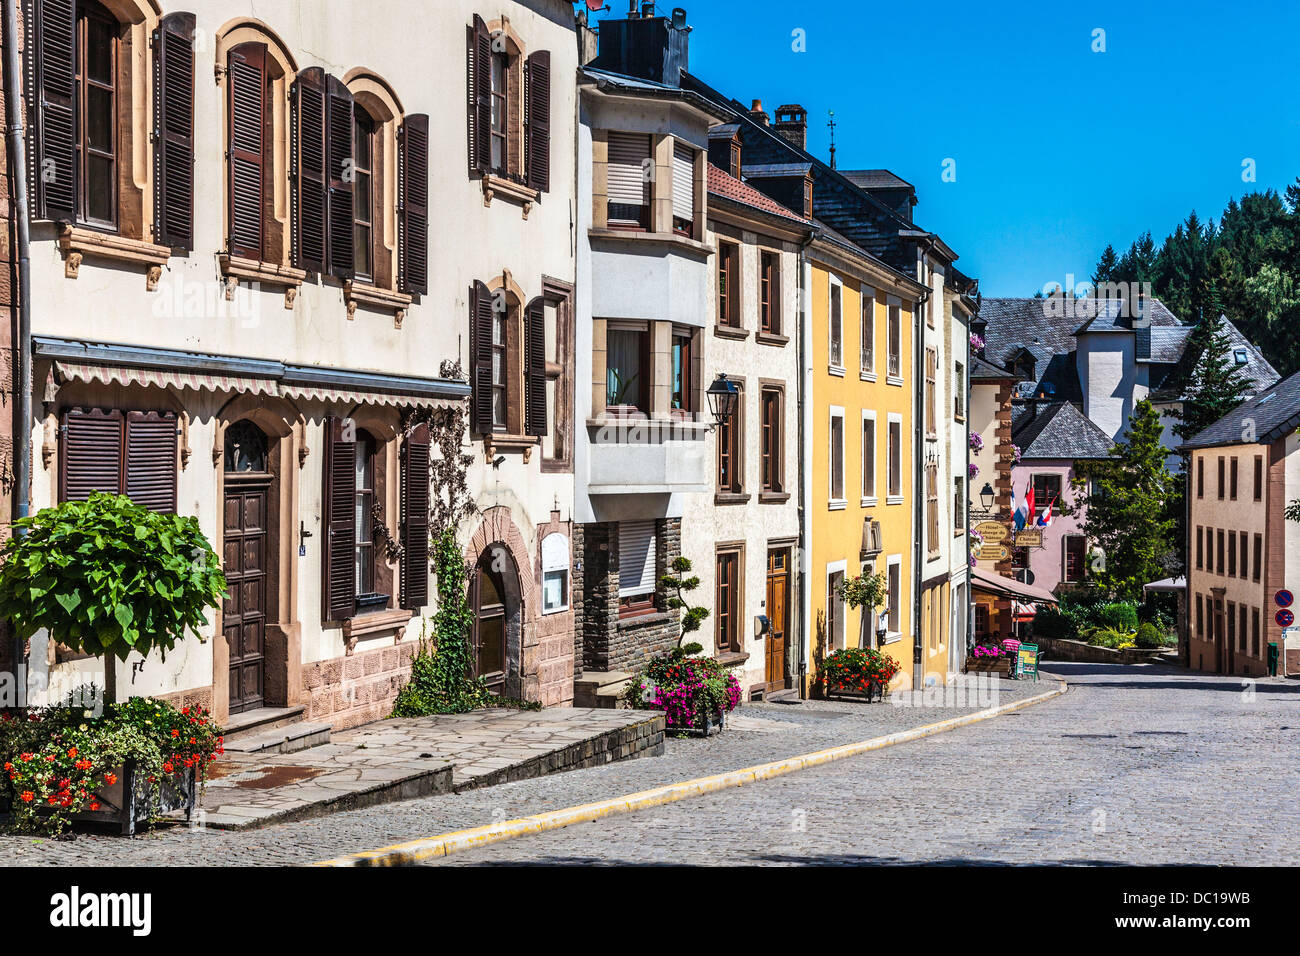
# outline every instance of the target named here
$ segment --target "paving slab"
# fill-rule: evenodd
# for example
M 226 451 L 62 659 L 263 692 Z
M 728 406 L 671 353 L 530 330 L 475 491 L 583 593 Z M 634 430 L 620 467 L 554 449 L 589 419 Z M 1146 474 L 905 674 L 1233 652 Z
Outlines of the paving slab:
M 390 720 L 334 734 L 328 744 L 291 753 L 227 752 L 212 768 L 197 811 L 204 826 L 220 829 L 245 829 L 383 803 L 525 779 L 547 773 L 602 764 L 626 756 L 663 753 L 664 721 L 662 715 L 643 711 L 557 708 L 536 712 L 495 709 L 467 714 Z

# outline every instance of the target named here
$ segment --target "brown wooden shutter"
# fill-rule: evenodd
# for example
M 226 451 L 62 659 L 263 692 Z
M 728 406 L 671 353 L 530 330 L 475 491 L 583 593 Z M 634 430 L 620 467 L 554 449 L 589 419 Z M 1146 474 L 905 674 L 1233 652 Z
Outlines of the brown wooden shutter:
M 408 294 L 427 294 L 428 274 L 428 137 L 429 118 L 424 113 L 407 117 L 400 128 L 398 138 L 398 227 L 399 289 Z
M 174 412 L 150 412 L 130 411 L 126 415 L 125 493 L 137 504 L 156 512 L 175 513 L 177 498 L 177 419 Z
M 33 171 L 41 218 L 70 222 L 75 219 L 76 191 L 75 153 L 75 0 L 33 0 L 35 32 L 34 54 L 31 60 L 37 89 L 35 93 L 37 141 L 33 159 Z
M 326 272 L 327 236 L 327 216 L 326 75 L 320 67 L 313 67 L 300 72 L 294 82 L 292 93 L 293 104 L 292 169 L 294 174 L 293 261 L 297 268 L 322 274 Z
M 123 415 L 118 410 L 69 408 L 62 412 L 60 459 L 60 501 L 85 501 L 94 490 L 117 495 L 122 492 Z
M 329 198 L 328 229 L 328 267 L 331 274 L 340 279 L 351 279 L 354 274 L 354 208 L 353 193 L 355 153 L 354 148 L 354 102 L 352 94 L 338 77 L 330 76 L 328 80 L 328 101 L 327 134 Z
M 155 177 L 154 188 L 155 242 L 188 252 L 193 248 L 194 86 L 193 38 L 196 15 L 189 13 L 174 13 L 163 17 L 154 33 L 154 143 Z
M 324 619 L 330 621 L 346 620 L 354 616 L 356 597 L 356 555 L 355 494 L 356 442 L 345 440 L 345 419 L 331 416 L 324 422 L 325 436 L 324 484 L 322 504 L 322 520 L 324 527 L 322 597 Z
M 265 134 L 267 45 L 249 42 L 236 47 L 228 55 L 228 128 L 230 137 L 228 199 L 229 228 L 228 247 L 230 254 L 260 261 L 264 260 L 263 207 L 264 168 L 266 161 Z
M 530 187 L 541 192 L 549 192 L 550 180 L 550 107 L 551 59 L 549 51 L 538 51 L 529 56 L 527 62 L 527 182 Z
M 484 174 L 489 171 L 491 160 L 491 37 L 483 19 L 476 14 L 469 35 L 467 62 L 469 163 L 471 170 Z
M 402 519 L 401 538 L 404 549 L 401 584 L 401 608 L 417 610 L 425 606 L 429 599 L 428 579 L 429 575 L 430 448 L 430 426 L 426 423 L 416 426 L 405 442 L 401 492 Z
M 492 432 L 493 383 L 492 370 L 493 350 L 492 346 L 493 302 L 492 294 L 484 283 L 478 281 L 472 286 L 470 315 L 472 364 L 472 430 L 482 433 Z
M 546 319 L 545 298 L 537 297 L 530 302 L 525 311 L 526 359 L 526 433 L 531 436 L 546 436 L 548 427 L 546 357 Z

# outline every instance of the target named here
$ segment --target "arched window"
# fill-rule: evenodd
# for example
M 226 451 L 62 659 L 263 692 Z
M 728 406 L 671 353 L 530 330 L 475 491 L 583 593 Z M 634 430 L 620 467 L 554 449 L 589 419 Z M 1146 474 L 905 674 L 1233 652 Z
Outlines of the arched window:
M 226 430 L 224 446 L 225 472 L 233 474 L 259 474 L 268 472 L 267 441 L 266 435 L 251 421 L 244 419 L 230 425 Z

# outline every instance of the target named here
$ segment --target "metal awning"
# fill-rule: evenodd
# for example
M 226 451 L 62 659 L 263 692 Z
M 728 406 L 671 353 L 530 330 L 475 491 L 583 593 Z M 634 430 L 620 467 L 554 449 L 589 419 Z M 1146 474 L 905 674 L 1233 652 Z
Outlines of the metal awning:
M 324 366 L 298 366 L 270 360 L 134 346 L 33 337 L 34 358 L 51 360 L 56 383 L 73 381 L 271 395 L 289 398 L 360 404 L 432 406 L 461 401 L 470 395 L 469 383 L 459 380 L 397 375 Z
M 1045 589 L 1023 583 L 1012 578 L 990 573 L 978 567 L 971 569 L 971 580 L 973 589 L 1016 599 L 1024 603 L 1040 602 L 1056 605 L 1059 601 L 1053 593 Z

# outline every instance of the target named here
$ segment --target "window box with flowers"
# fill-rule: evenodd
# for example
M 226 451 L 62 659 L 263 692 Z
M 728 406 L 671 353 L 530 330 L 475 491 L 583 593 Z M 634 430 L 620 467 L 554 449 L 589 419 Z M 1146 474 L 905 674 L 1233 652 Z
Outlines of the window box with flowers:
M 1012 658 L 1003 648 L 995 644 L 984 642 L 975 644 L 967 658 L 965 668 L 967 672 L 981 672 L 1009 676 Z

